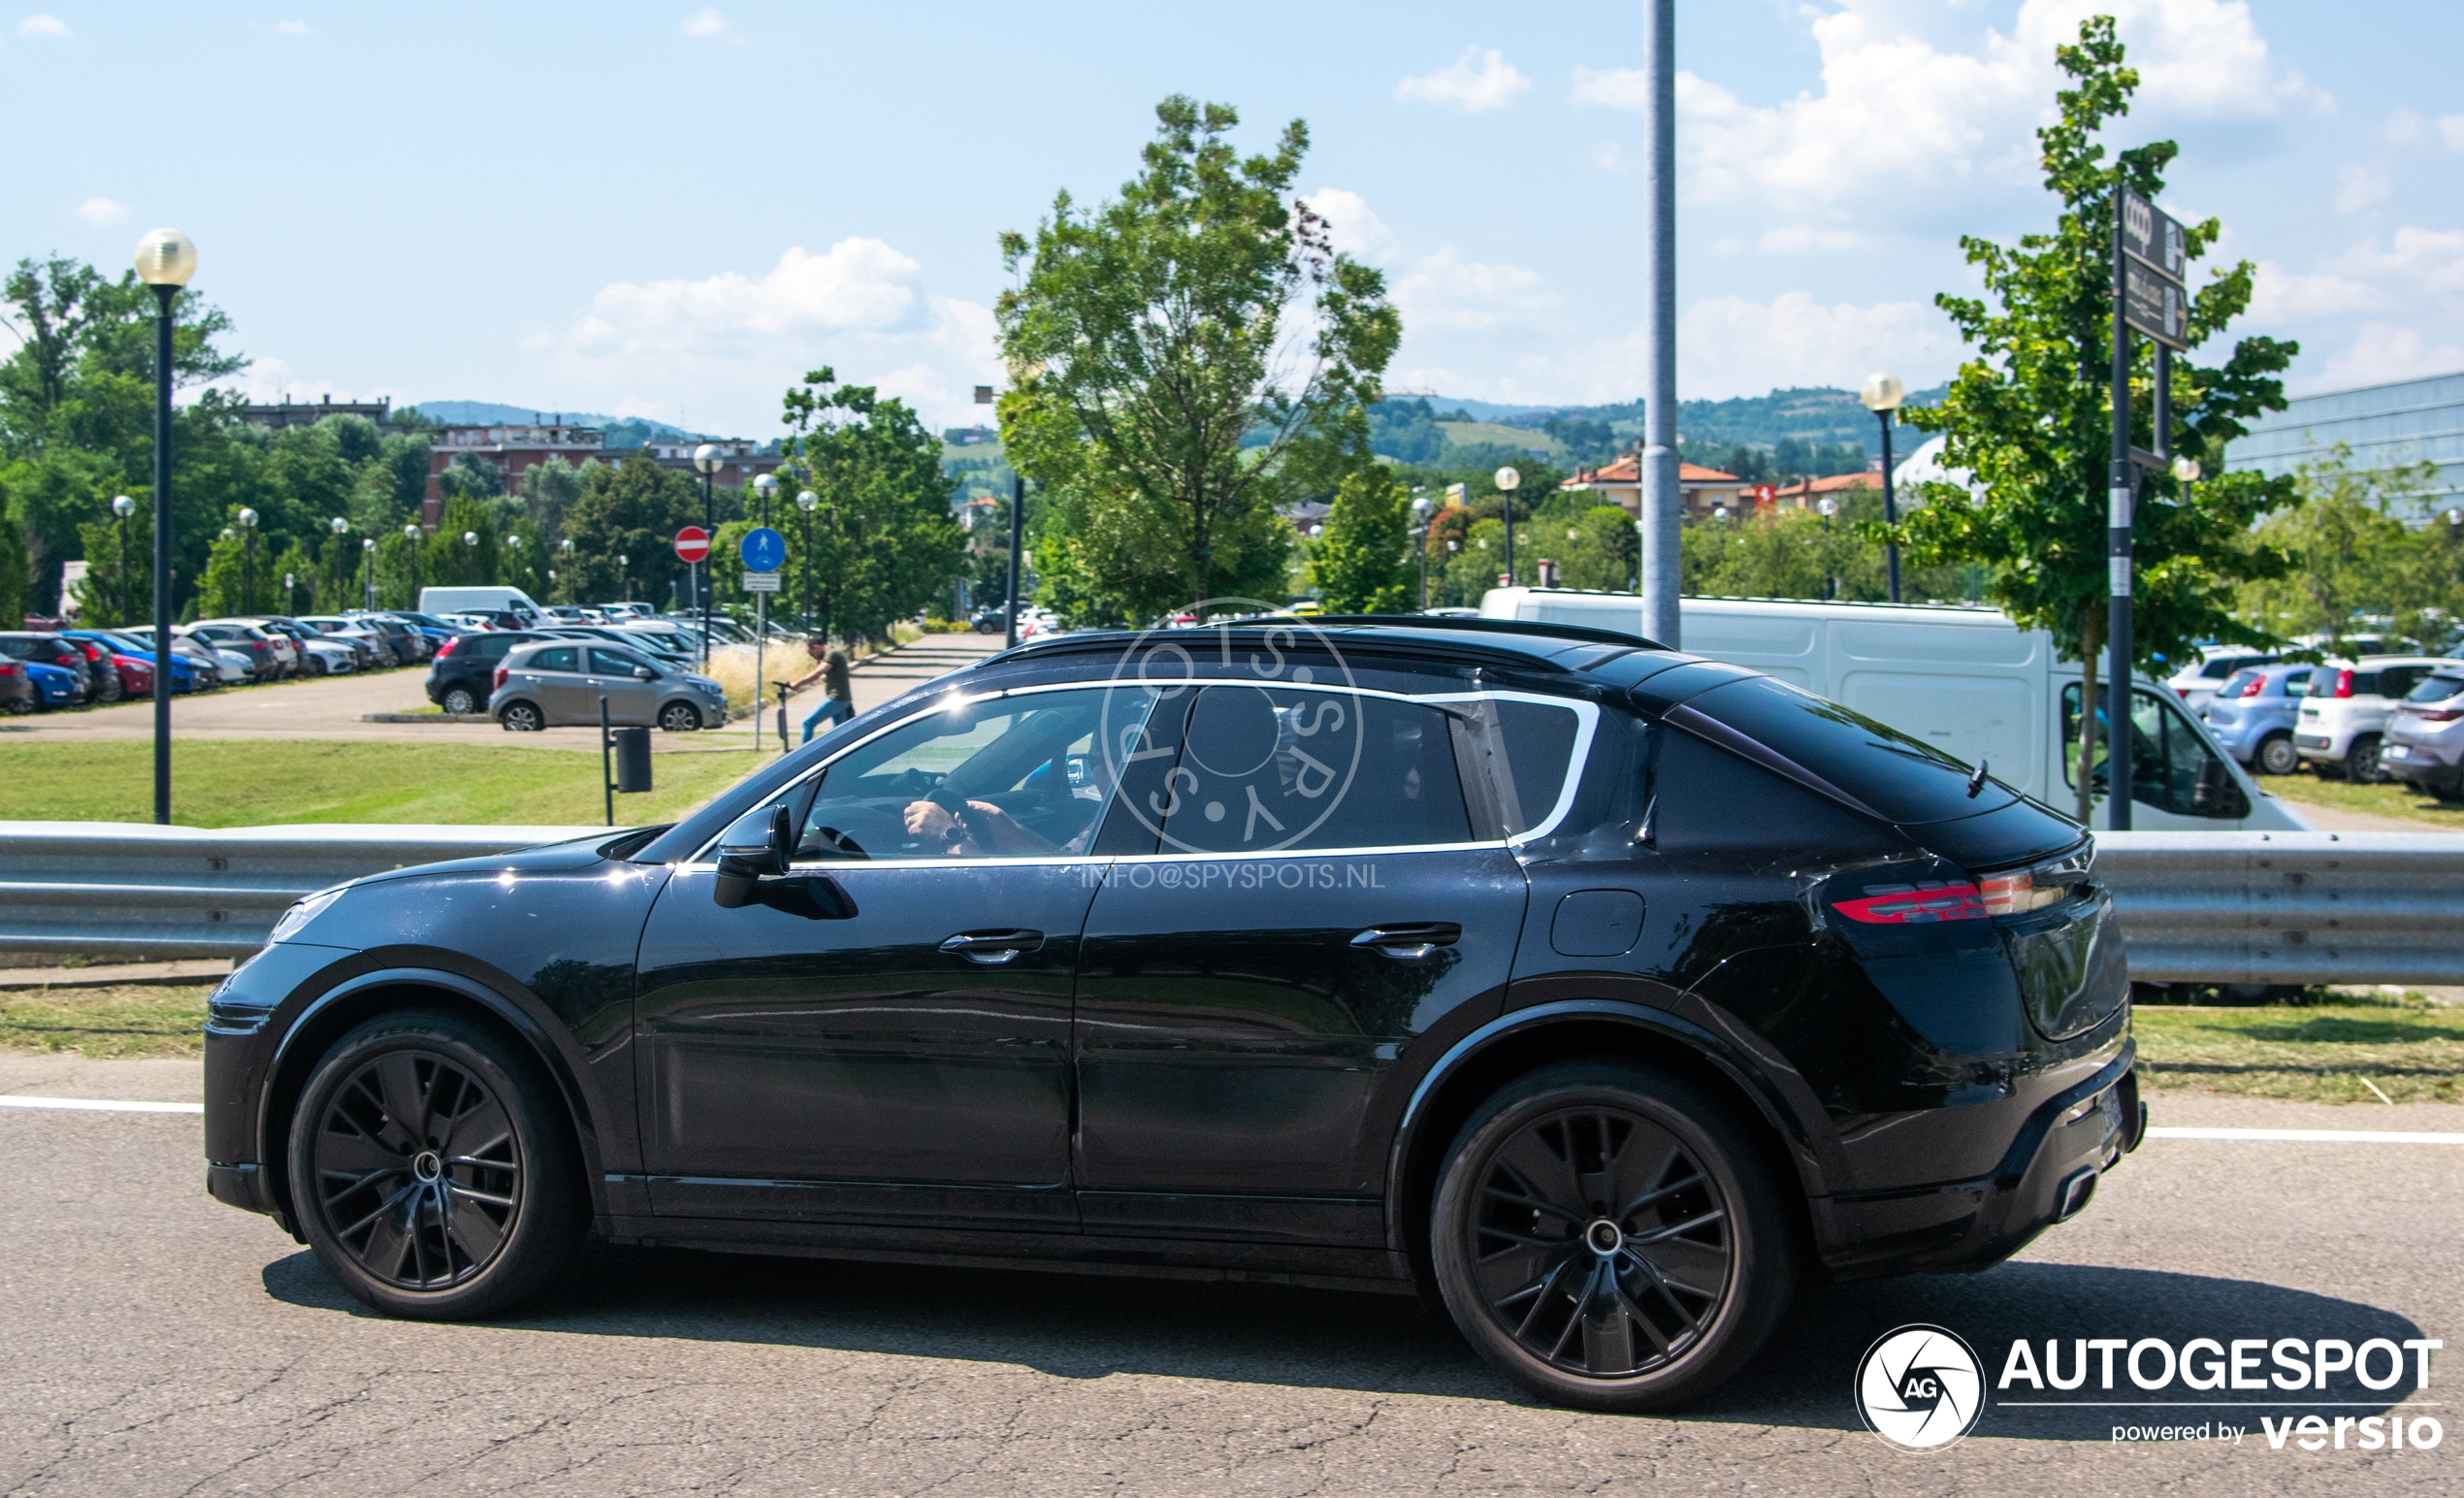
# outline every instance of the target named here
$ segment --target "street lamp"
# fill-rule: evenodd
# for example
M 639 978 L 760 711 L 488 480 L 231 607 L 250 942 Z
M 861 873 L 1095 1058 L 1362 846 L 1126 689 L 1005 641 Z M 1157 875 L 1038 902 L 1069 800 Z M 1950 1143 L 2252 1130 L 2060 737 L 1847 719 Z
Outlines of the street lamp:
M 135 258 L 138 277 L 153 288 L 157 300 L 153 467 L 154 754 L 154 822 L 167 825 L 171 816 L 171 704 L 172 549 L 171 486 L 174 305 L 178 292 L 191 278 L 198 263 L 194 245 L 184 234 L 166 228 L 150 232 L 140 241 Z
M 419 567 L 419 542 L 422 537 L 422 530 L 416 522 L 405 524 L 403 531 L 409 558 L 410 595 L 409 605 L 415 609 L 420 602 Z
M 1513 559 L 1513 524 L 1512 504 L 1513 492 L 1519 487 L 1520 475 L 1518 470 L 1510 467 L 1502 467 L 1495 472 L 1494 482 L 1501 495 L 1504 514 L 1505 534 L 1505 570 L 1508 587 L 1514 584 L 1515 577 Z
M 1905 398 L 1902 383 L 1894 374 L 1876 373 L 1867 377 L 1860 393 L 1861 402 L 1877 415 L 1881 430 L 1882 488 L 1886 525 L 1896 527 L 1897 517 L 1893 469 L 1892 440 L 1893 414 Z M 1896 603 L 1901 601 L 1898 552 L 1895 540 L 1887 543 L 1887 580 L 1889 601 Z
M 368 611 L 374 612 L 376 606 L 375 584 L 375 561 L 376 541 L 372 537 L 363 539 L 364 593 Z
M 804 582 L 804 624 L 808 630 L 813 626 L 814 559 L 812 549 L 812 532 L 813 516 L 820 504 L 819 496 L 808 487 L 798 493 L 794 502 L 803 514 L 803 550 L 801 566 Z
M 1428 605 L 1427 593 L 1427 547 L 1429 519 L 1433 505 L 1424 490 L 1415 490 L 1410 505 L 1417 543 L 1419 573 L 1417 611 L 1425 611 Z
M 557 544 L 557 549 L 567 565 L 567 571 L 574 547 L 572 537 L 565 537 Z M 556 582 L 558 573 L 552 569 L 548 575 L 551 583 Z
M 253 548 L 254 533 L 260 517 L 255 509 L 243 506 L 236 517 L 244 535 L 243 563 L 243 615 L 252 615 L 254 610 L 253 576 Z
M 774 474 L 765 472 L 754 477 L 752 485 L 761 503 L 760 523 L 766 527 L 769 523 L 769 504 L 779 484 Z
M 621 602 L 630 603 L 629 557 L 620 553 L 619 559 L 620 570 L 620 591 L 623 596 Z
M 1838 508 L 1836 502 L 1827 496 L 1816 502 L 1825 537 L 1826 576 L 1824 580 L 1824 599 L 1831 602 L 1835 596 L 1835 578 L 1830 571 L 1828 564 L 1830 560 L 1829 539 L 1832 530 L 1832 520 Z
M 296 584 L 296 573 L 287 570 L 283 575 L 283 584 L 285 592 L 284 608 L 286 615 L 296 612 L 296 602 L 294 595 Z
M 119 538 L 119 581 L 121 594 L 119 619 L 123 627 L 130 621 L 131 602 L 128 569 L 128 522 L 136 507 L 136 502 L 130 496 L 120 495 L 114 497 L 111 503 L 112 509 L 118 521 Z
M 348 522 L 344 517 L 335 516 L 329 522 L 329 529 L 338 541 L 334 549 L 335 564 L 334 569 L 336 589 L 335 603 L 338 608 L 344 606 L 345 572 L 341 561 L 342 554 L 339 540 L 349 532 Z
M 705 501 L 704 533 L 715 537 L 715 474 L 723 465 L 722 455 L 715 444 L 705 442 L 696 448 L 692 459 L 693 465 L 704 477 Z M 711 626 L 711 602 L 708 584 L 710 562 L 705 559 L 698 577 L 702 622 L 701 640 L 702 667 L 707 670 Z

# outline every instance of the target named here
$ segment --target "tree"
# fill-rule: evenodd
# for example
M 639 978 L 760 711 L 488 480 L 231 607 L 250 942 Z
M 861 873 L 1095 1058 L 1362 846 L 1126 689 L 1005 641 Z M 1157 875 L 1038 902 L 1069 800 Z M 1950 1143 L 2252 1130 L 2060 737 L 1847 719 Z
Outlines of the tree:
M 1311 564 L 1325 610 L 1340 614 L 1400 613 L 1416 606 L 1417 567 L 1411 550 L 1407 490 L 1391 472 L 1374 464 L 1345 476 L 1338 488 L 1320 536 L 1311 547 Z
M 1148 618 L 1192 600 L 1279 589 L 1291 537 L 1277 510 L 1300 490 L 1332 491 L 1344 473 L 1370 460 L 1368 412 L 1401 332 L 1380 274 L 1331 249 L 1325 223 L 1291 196 L 1308 139 L 1305 123 L 1291 121 L 1270 153 L 1239 158 L 1229 141 L 1237 112 L 1175 95 L 1157 106 L 1158 131 L 1119 199 L 1083 212 L 1064 191 L 1034 236 L 1003 234 L 1003 257 L 1019 282 L 995 309 L 1014 385 L 999 407 L 1005 451 L 1021 472 L 1050 489 L 1054 503 L 1038 543 L 1039 570 L 1052 578 L 1064 561 L 1072 580 L 1060 592 L 1076 615 Z
M 587 470 L 599 460 L 593 459 L 578 468 L 560 457 L 553 457 L 523 472 L 518 491 L 527 516 L 550 545 L 563 538 L 565 514 L 580 494 Z
M 560 583 L 567 583 L 573 597 L 591 600 L 617 600 L 625 578 L 631 578 L 633 598 L 663 599 L 683 570 L 670 546 L 676 529 L 699 521 L 700 496 L 683 474 L 663 468 L 643 451 L 616 463 L 591 466 L 584 473 L 581 489 L 566 515 L 566 535 L 575 542 L 574 552 L 559 559 Z
M 2091 16 L 2056 58 L 2073 85 L 2059 92 L 2059 120 L 2038 131 L 2045 182 L 2062 203 L 2054 232 L 2024 236 L 2015 248 L 1968 236 L 1961 243 L 1983 277 L 1987 298 L 1936 297 L 1979 355 L 1962 366 L 1939 406 L 1905 410 L 1908 424 L 1946 437 L 1945 464 L 1973 473 L 1973 491 L 1934 481 L 1897 533 L 1913 561 L 1985 565 L 1985 595 L 2024 627 L 2049 630 L 2062 657 L 2082 662 L 2084 722 L 2096 721 L 2096 660 L 2105 640 L 2107 595 L 2106 517 L 2110 440 L 2111 257 L 2116 188 L 2124 184 L 2154 199 L 2179 147 L 2163 141 L 2119 152 L 2110 167 L 2095 138 L 2108 120 L 2124 114 L 2138 83 L 2109 16 Z M 2229 607 L 2240 583 L 2282 574 L 2289 563 L 2280 551 L 2249 538 L 2257 517 L 2295 501 L 2291 479 L 2239 470 L 2185 487 L 2166 474 L 2149 474 L 2138 491 L 2135 648 L 2142 663 L 2180 655 L 2197 638 L 2264 644 L 2268 634 L 2237 619 Z M 2258 411 L 2284 408 L 2281 374 L 2299 346 L 2249 337 L 2218 368 L 2175 358 L 2172 445 L 2221 467 L 2221 450 Z M 2193 349 L 2216 338 L 2250 303 L 2253 270 L 2247 260 L 2216 274 L 2190 300 L 2189 341 Z M 2140 339 L 2132 395 L 2137 444 L 2152 448 L 2153 349 Z M 2218 242 L 2221 225 L 2212 218 L 2188 230 L 2189 258 L 2197 260 Z M 2090 749 L 2083 741 L 2078 812 L 2091 811 Z
M 1619 592 L 1636 590 L 1638 569 L 1640 541 L 1632 517 L 1623 507 L 1612 504 L 1589 507 L 1561 529 L 1566 540 L 1558 553 L 1563 587 Z M 1548 545 L 1557 546 L 1556 540 L 1553 534 Z
M 0 628 L 15 628 L 19 626 L 26 611 L 27 554 L 22 531 L 17 522 L 4 484 L 0 484 Z
M 946 597 L 964 570 L 965 532 L 950 509 L 954 484 L 940 472 L 941 444 L 909 407 L 870 386 L 839 385 L 830 368 L 812 371 L 783 397 L 784 422 L 792 431 L 783 447 L 789 464 L 800 466 L 823 504 L 812 527 L 812 555 L 797 558 L 794 544 L 780 598 L 801 605 L 809 568 L 820 632 L 850 637 L 887 637 L 891 623 Z M 741 562 L 730 553 L 726 564 L 740 575 Z M 787 532 L 798 543 L 803 534 L 798 526 Z
M 2453 526 L 2434 520 L 2431 533 L 2412 531 L 2396 515 L 2419 510 L 2437 479 L 2437 465 L 2426 462 L 2382 470 L 2352 468 L 2348 448 L 2339 443 L 2326 459 L 2305 466 L 2295 477 L 2304 500 L 2300 507 L 2269 518 L 2258 530 L 2258 538 L 2296 559 L 2288 574 L 2245 585 L 2240 600 L 2244 616 L 2255 628 L 2281 635 L 2324 635 L 2330 652 L 2342 652 L 2344 635 L 2382 621 L 2399 635 L 2427 641 L 2441 640 L 2464 608 L 2464 594 L 2454 566 Z

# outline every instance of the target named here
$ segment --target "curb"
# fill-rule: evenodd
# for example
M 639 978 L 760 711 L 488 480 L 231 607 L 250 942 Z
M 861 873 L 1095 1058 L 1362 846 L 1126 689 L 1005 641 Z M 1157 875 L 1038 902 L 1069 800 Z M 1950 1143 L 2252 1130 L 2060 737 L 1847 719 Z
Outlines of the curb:
M 496 721 L 486 713 L 458 714 L 442 713 L 368 713 L 359 715 L 358 721 L 369 723 L 401 724 L 492 724 Z

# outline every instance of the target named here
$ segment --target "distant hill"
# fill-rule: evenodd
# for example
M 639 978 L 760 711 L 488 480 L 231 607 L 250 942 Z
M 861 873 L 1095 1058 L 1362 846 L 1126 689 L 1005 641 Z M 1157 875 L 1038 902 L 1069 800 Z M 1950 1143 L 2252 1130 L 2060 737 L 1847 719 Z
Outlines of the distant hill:
M 554 410 L 486 402 L 454 400 L 420 402 L 413 408 L 428 419 L 449 425 L 542 424 L 557 423 L 604 428 L 610 447 L 635 447 L 653 440 L 668 441 L 708 440 L 713 434 L 693 432 L 643 418 L 620 418 L 597 413 Z

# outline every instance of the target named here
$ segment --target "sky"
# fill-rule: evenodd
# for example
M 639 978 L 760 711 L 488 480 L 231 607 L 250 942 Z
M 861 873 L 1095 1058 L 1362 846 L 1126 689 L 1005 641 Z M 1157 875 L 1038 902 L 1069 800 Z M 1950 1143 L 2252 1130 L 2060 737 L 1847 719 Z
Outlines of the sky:
M 1156 101 L 1175 91 L 1238 107 L 1244 144 L 1262 149 L 1295 116 L 1312 134 L 1299 186 L 1348 251 L 1383 269 L 1407 328 L 1388 387 L 1530 405 L 1630 401 L 1641 392 L 1639 5 L 1251 4 L 578 5 L 54 4 L 0 16 L 0 259 L 68 254 L 118 271 L 148 228 L 178 227 L 199 245 L 195 290 L 229 312 L 256 397 L 498 401 L 771 437 L 785 386 L 820 365 L 910 401 L 937 427 L 977 420 L 971 387 L 1001 380 L 991 305 L 1009 281 L 995 237 L 1034 227 L 1059 190 L 1099 202 L 1135 173 Z M 2009 240 L 2051 221 L 2032 137 L 2054 109 L 2054 48 L 2094 11 L 2115 15 L 2143 84 L 2116 141 L 2179 140 L 2164 208 L 2226 226 L 2218 256 L 2256 263 L 2257 298 L 2241 330 L 2299 339 L 2296 394 L 2464 369 L 2464 5 L 2427 0 L 1682 0 L 1678 7 L 1680 394 L 1712 399 L 1897 372 L 1913 390 L 1947 377 L 1964 351 L 1932 298 L 1975 289 L 1959 237 Z

